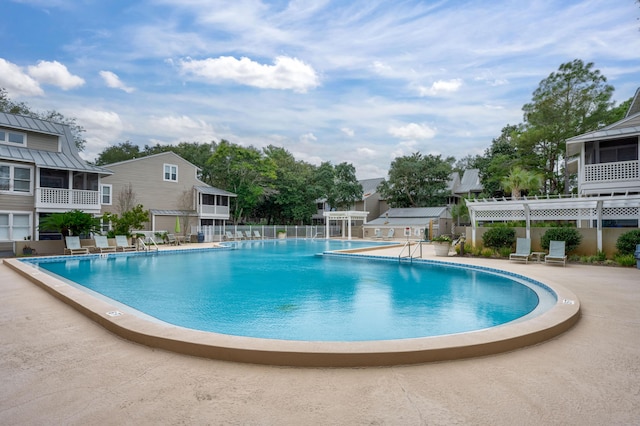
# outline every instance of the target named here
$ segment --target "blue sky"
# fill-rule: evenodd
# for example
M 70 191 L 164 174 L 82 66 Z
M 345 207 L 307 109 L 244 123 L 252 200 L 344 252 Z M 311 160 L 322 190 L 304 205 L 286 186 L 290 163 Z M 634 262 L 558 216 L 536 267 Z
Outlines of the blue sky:
M 354 163 L 359 178 L 385 177 L 393 158 L 417 152 L 461 158 L 468 154 L 481 154 L 506 124 L 522 123 L 522 109 L 540 82 L 563 63 L 576 59 L 595 63 L 615 88 L 614 99 L 619 103 L 631 97 L 640 84 L 640 8 L 636 0 L 479 1 L 274 0 L 145 0 L 132 2 L 120 0 L 1 0 L 0 53 L 0 87 L 5 87 L 13 100 L 23 101 L 36 110 L 56 109 L 85 127 L 88 144 L 83 156 L 92 161 L 105 147 L 129 140 L 139 145 L 228 140 L 244 146 L 283 146 L 298 159 L 318 165 L 322 161 Z

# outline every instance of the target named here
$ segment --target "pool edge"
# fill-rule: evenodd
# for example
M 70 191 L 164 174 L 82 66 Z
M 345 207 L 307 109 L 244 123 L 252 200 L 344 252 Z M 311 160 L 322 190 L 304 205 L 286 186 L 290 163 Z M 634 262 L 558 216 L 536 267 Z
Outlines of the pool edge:
M 148 346 L 188 355 L 237 362 L 285 366 L 312 367 L 356 367 L 401 365 L 453 360 L 497 354 L 541 343 L 563 333 L 572 327 L 580 319 L 580 304 L 575 294 L 558 284 L 543 283 L 557 293 L 557 303 L 548 311 L 530 320 L 473 332 L 442 336 L 411 339 L 358 342 L 309 342 L 263 339 L 224 335 L 187 329 L 153 322 L 126 313 L 114 314 L 119 309 L 39 270 L 32 265 L 16 259 L 3 259 L 5 264 L 21 275 L 111 332 L 128 340 Z

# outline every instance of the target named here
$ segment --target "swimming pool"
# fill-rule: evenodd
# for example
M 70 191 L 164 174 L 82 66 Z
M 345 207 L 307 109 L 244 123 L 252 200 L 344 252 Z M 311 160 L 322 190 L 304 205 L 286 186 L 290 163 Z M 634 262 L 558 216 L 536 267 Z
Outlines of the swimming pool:
M 368 257 L 350 258 L 316 255 L 325 251 L 369 246 L 373 243 L 317 240 L 251 241 L 235 245 L 233 249 L 202 250 L 152 255 L 119 255 L 33 260 L 40 268 L 120 303 L 123 310 L 134 309 L 152 318 L 183 327 L 230 335 L 269 339 L 348 342 L 405 339 L 460 333 L 488 328 L 537 315 L 555 303 L 555 294 L 525 278 L 491 271 L 425 262 L 375 261 Z

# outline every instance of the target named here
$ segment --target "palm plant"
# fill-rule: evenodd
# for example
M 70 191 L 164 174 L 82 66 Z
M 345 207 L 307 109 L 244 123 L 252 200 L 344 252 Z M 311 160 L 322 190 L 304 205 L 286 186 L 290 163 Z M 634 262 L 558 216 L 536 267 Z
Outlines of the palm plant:
M 512 199 L 520 199 L 523 190 L 534 191 L 540 188 L 542 179 L 539 174 L 525 170 L 517 166 L 512 169 L 510 173 L 501 183 L 506 192 L 511 192 Z

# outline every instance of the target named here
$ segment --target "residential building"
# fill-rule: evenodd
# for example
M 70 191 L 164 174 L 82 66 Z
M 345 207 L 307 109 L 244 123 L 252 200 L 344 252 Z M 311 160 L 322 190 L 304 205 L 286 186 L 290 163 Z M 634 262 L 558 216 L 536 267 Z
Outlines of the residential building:
M 230 192 L 210 186 L 199 179 L 199 168 L 173 152 L 166 152 L 106 165 L 114 174 L 104 179 L 101 190 L 102 198 L 102 212 L 121 213 L 125 205 L 141 205 L 150 212 L 150 220 L 145 230 L 174 232 L 177 217 L 180 222 L 181 233 L 191 234 L 191 227 L 224 225 L 230 216 L 230 199 L 237 196 Z
M 426 230 L 430 230 L 430 237 L 451 233 L 452 219 L 449 208 L 445 206 L 438 207 L 402 208 L 390 208 L 381 216 L 363 225 L 364 231 L 364 238 L 373 238 L 378 234 L 388 235 L 389 229 L 394 229 L 394 234 L 393 238 L 397 239 L 401 238 L 424 239 Z
M 524 221 L 526 225 L 521 236 L 531 238 L 531 223 L 537 221 L 561 221 L 574 223 L 583 235 L 583 243 L 582 252 L 592 254 L 598 251 L 605 251 L 610 254 L 616 252 L 615 241 L 626 228 L 640 228 L 640 88 L 636 93 L 625 118 L 601 129 L 573 137 L 566 141 L 569 171 L 577 172 L 578 192 L 569 196 L 543 197 L 535 196 L 527 198 L 495 200 L 477 199 L 467 200 L 472 224 L 470 239 L 474 246 L 478 238 L 478 226 L 484 222 L 507 221 Z
M 40 221 L 44 216 L 54 213 L 62 213 L 76 209 L 96 215 L 100 214 L 101 208 L 100 186 L 103 179 L 112 174 L 110 170 L 88 164 L 80 157 L 69 126 L 62 124 L 19 115 L 0 112 L 0 242 L 11 242 L 25 240 L 61 239 L 61 235 L 39 228 Z

